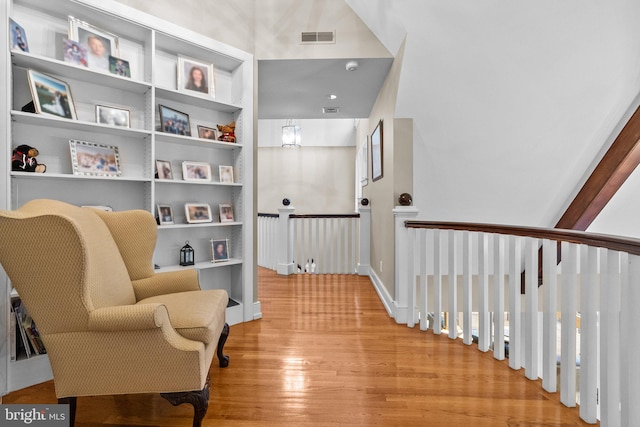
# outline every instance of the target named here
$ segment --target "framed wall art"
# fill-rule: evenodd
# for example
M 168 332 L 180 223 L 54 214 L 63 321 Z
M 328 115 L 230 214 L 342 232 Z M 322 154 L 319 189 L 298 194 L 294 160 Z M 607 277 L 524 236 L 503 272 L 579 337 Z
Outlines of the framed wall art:
M 216 140 L 217 140 L 217 131 L 216 129 L 200 125 L 197 126 L 198 132 L 198 137 L 203 139 Z
M 214 84 L 214 77 L 213 79 L 214 68 L 213 64 L 209 64 L 198 61 L 194 59 L 179 55 L 178 58 L 177 83 L 177 90 L 182 91 L 196 92 L 209 95 L 215 97 Z
M 29 48 L 27 40 L 26 32 L 23 27 L 16 22 L 11 18 L 9 19 L 10 35 L 10 40 L 11 50 L 17 50 L 25 52 L 29 52 Z
M 203 223 L 212 222 L 212 216 L 210 207 L 208 204 L 200 203 L 185 203 L 185 215 L 188 223 Z
M 229 260 L 229 243 L 228 239 L 222 239 L 216 240 L 212 239 L 211 244 L 212 262 L 223 262 Z
M 110 54 L 108 58 L 109 62 L 109 71 L 113 74 L 124 77 L 131 77 L 130 65 L 128 61 L 124 60 L 125 59 L 118 58 Z
M 156 164 L 157 176 L 158 179 L 167 180 L 172 180 L 173 178 L 171 163 L 170 161 L 162 160 L 156 160 Z
M 98 123 L 121 127 L 130 127 L 130 111 L 126 109 L 101 105 L 96 105 L 96 122 Z
M 231 166 L 226 166 L 220 165 L 219 168 L 219 182 L 222 183 L 234 183 L 234 176 L 233 167 Z
M 76 111 L 69 85 L 61 80 L 45 74 L 29 69 L 27 72 L 29 84 L 36 113 L 41 114 L 48 114 L 69 119 L 77 119 Z
M 164 132 L 178 135 L 191 136 L 191 131 L 189 118 L 188 114 L 178 111 L 163 105 L 159 105 L 159 111 L 161 127 L 161 131 Z
M 157 204 L 157 212 L 159 225 L 167 225 L 174 224 L 174 217 L 172 207 L 171 205 L 165 205 Z
M 219 206 L 220 218 L 220 222 L 233 222 L 234 220 L 234 214 L 233 209 L 231 204 L 220 204 Z
M 102 176 L 120 176 L 121 174 L 119 154 L 118 147 L 90 142 L 75 140 L 69 140 L 73 171 L 73 175 Z
M 183 176 L 183 180 L 188 181 L 211 181 L 211 169 L 210 164 L 202 162 L 184 161 L 182 164 Z
M 115 35 L 94 26 L 88 23 L 69 15 L 69 24 L 68 37 L 87 46 L 87 55 L 88 67 L 103 70 L 109 70 L 109 56 L 112 55 L 118 58 L 119 54 L 119 38 Z
M 371 135 L 371 148 L 372 170 L 372 180 L 375 182 L 383 177 L 383 122 L 381 119 Z

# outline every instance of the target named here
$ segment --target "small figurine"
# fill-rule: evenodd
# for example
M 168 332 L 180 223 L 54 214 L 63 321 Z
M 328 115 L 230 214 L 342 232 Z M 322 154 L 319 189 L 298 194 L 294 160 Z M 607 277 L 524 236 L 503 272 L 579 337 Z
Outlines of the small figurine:
M 39 164 L 36 158 L 40 152 L 36 148 L 26 145 L 21 145 L 13 148 L 12 163 L 12 171 L 44 173 L 46 170 L 46 164 Z

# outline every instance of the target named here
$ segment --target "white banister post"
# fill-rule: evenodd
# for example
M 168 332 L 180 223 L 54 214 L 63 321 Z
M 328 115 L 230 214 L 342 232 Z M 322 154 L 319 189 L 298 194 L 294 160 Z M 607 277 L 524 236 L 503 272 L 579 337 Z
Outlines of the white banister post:
M 409 255 L 408 240 L 408 231 L 403 223 L 408 220 L 415 219 L 419 212 L 417 208 L 410 206 L 397 206 L 393 211 L 395 218 L 395 276 L 394 280 L 395 296 L 395 318 L 396 322 L 406 324 L 408 320 L 408 300 L 409 286 L 415 286 L 416 280 L 410 277 L 413 273 L 409 269 L 409 256 L 413 257 L 413 254 Z
M 359 205 L 358 212 L 360 214 L 359 223 L 359 259 L 357 269 L 358 275 L 364 276 L 368 276 L 370 272 L 370 249 L 371 227 L 371 208 L 368 203 L 367 206 L 362 206 L 362 200 Z
M 289 233 L 289 216 L 295 212 L 295 207 L 282 207 L 278 209 L 279 213 L 278 236 L 277 235 L 278 249 L 278 256 L 277 273 L 280 275 L 289 275 L 294 273 L 294 265 L 292 257 L 292 251 Z

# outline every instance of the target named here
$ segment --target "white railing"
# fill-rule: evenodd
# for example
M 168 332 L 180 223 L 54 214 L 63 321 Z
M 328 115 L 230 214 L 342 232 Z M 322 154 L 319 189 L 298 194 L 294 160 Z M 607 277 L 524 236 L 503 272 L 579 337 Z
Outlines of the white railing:
M 396 306 L 407 310 L 398 310 L 396 320 L 413 328 L 418 323 L 421 330 L 431 329 L 437 334 L 446 332 L 451 339 L 462 339 L 465 344 L 477 343 L 479 351 L 492 350 L 495 358 L 501 360 L 508 356 L 511 369 L 524 369 L 526 377 L 533 380 L 542 378 L 542 387 L 549 392 L 560 392 L 560 401 L 569 408 L 580 404 L 580 417 L 588 423 L 600 421 L 602 426 L 637 426 L 640 419 L 640 274 L 640 241 L 573 231 L 473 224 L 405 221 L 401 230 L 396 227 L 398 251 L 408 255 L 397 259 L 396 269 L 405 273 L 396 275 Z
M 339 215 L 294 215 L 295 209 L 288 207 L 281 208 L 279 214 L 258 214 L 258 265 L 274 270 L 283 275 L 299 273 L 320 274 L 355 274 L 368 275 L 369 271 L 370 208 L 362 206 L 357 214 Z

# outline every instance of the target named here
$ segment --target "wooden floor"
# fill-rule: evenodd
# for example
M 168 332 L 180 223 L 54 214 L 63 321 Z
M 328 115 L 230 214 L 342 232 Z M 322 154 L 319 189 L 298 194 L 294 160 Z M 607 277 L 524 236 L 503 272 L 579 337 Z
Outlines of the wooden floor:
M 204 426 L 316 426 L 320 427 L 353 426 L 583 426 L 576 410 L 561 406 L 558 395 L 544 392 L 539 382 L 526 380 L 522 371 L 510 370 L 506 362 L 495 361 L 492 356 L 447 338 L 398 325 L 387 314 L 369 280 L 355 276 L 321 276 L 299 275 L 283 278 L 261 268 L 259 276 L 259 298 L 262 304 L 263 319 L 232 327 L 226 350 L 231 359 L 230 367 L 220 370 L 215 359 L 211 371 L 212 390 L 209 409 Z M 190 406 L 175 408 L 157 395 L 127 395 L 78 398 L 77 426 L 109 425 L 116 426 L 190 426 L 192 413 Z M 2 403 L 52 403 L 56 402 L 52 381 L 7 395 Z

